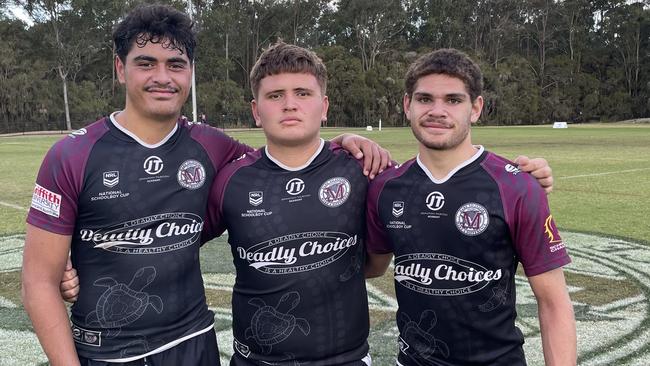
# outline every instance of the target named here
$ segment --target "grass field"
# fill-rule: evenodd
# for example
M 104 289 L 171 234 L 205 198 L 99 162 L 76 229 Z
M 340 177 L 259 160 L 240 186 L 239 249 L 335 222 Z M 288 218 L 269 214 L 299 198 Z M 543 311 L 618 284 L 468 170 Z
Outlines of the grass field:
M 650 125 L 604 124 L 600 125 L 572 125 L 567 129 L 553 129 L 548 126 L 534 127 L 480 127 L 473 130 L 473 142 L 512 159 L 519 154 L 545 157 L 551 164 L 555 178 L 554 192 L 549 197 L 551 208 L 574 261 L 567 269 L 567 278 L 578 321 L 580 365 L 649 365 L 650 361 L 650 227 L 647 219 L 650 212 Z M 19 271 L 26 210 L 29 205 L 34 180 L 42 158 L 49 146 L 62 136 L 0 137 L 0 320 L 0 365 L 18 365 L 41 364 L 44 359 L 19 300 Z M 229 250 L 225 245 L 208 245 L 202 251 L 202 265 L 210 305 L 217 313 L 217 327 L 222 351 L 229 352 L 230 288 L 234 280 Z M 372 323 L 371 349 L 375 365 L 391 365 L 395 351 L 394 303 L 391 277 L 386 276 L 369 282 Z M 528 289 L 525 277 L 517 277 L 518 324 L 526 336 L 526 352 L 531 365 L 543 365 L 534 299 Z M 416 145 L 409 129 L 384 129 L 383 131 L 347 130 L 324 130 L 323 136 L 331 137 L 344 131 L 357 133 L 374 139 L 391 151 L 395 160 L 401 162 L 416 154 Z M 264 137 L 261 131 L 232 131 L 229 135 L 254 146 L 263 145 Z

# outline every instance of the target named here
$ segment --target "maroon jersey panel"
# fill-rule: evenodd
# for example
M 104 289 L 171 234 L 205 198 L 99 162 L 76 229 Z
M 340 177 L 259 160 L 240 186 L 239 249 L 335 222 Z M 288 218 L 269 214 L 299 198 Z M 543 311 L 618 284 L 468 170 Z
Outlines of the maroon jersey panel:
M 33 194 L 31 207 L 27 219 L 28 223 L 48 231 L 63 235 L 72 235 L 77 217 L 77 201 L 83 185 L 83 176 L 88 157 L 94 145 L 109 129 L 107 123 L 109 119 L 102 119 L 82 129 L 77 130 L 56 143 L 45 156 L 40 168 Z

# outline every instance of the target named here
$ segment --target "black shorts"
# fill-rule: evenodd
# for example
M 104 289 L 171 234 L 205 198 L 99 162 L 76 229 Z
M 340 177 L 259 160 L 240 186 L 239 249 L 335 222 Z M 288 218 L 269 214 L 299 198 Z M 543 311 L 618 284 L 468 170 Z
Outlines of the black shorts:
M 100 361 L 79 357 L 81 366 L 177 366 L 181 365 L 204 366 L 220 366 L 220 360 L 215 331 L 211 330 L 187 340 L 170 349 L 133 361 L 122 363 L 117 363 Z

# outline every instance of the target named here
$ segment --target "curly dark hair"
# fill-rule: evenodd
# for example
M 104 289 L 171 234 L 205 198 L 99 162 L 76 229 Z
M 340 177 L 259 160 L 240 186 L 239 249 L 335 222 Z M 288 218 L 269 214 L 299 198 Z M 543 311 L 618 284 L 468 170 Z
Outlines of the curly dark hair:
M 327 82 L 327 73 L 325 65 L 322 61 L 314 52 L 298 46 L 289 44 L 279 41 L 271 46 L 262 53 L 253 67 L 250 74 L 250 81 L 252 94 L 256 99 L 261 80 L 265 77 L 282 73 L 304 73 L 311 74 L 315 76 L 321 89 L 322 94 L 325 95 Z
M 482 73 L 478 65 L 463 52 L 456 49 L 447 48 L 449 49 L 439 49 L 419 57 L 416 61 L 411 64 L 406 74 L 405 81 L 405 91 L 409 98 L 411 97 L 418 79 L 431 74 L 443 74 L 457 78 L 463 81 L 470 96 L 471 102 L 475 101 L 478 96 L 482 94 L 483 82 Z
M 170 6 L 155 4 L 144 4 L 138 6 L 128 13 L 124 19 L 115 27 L 112 35 L 117 54 L 123 62 L 134 44 L 142 48 L 148 43 L 159 43 L 166 48 L 177 49 L 187 55 L 192 63 L 196 44 L 196 35 L 193 29 L 194 23 L 187 15 Z

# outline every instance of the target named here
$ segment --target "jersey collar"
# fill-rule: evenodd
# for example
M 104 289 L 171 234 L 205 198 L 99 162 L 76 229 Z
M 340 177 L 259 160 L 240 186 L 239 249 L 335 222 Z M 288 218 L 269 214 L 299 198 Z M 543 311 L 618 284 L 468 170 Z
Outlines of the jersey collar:
M 476 153 L 471 157 L 467 160 L 463 162 L 456 167 L 451 171 L 443 178 L 439 180 L 433 177 L 433 176 L 420 159 L 420 154 L 417 155 L 416 159 L 419 166 L 425 173 L 433 183 L 437 184 L 441 184 L 447 181 L 457 172 L 475 161 L 482 155 L 484 151 L 484 147 L 481 145 L 473 145 L 478 149 Z
M 115 116 L 122 111 L 117 111 L 110 114 L 110 119 L 114 126 L 119 130 L 131 138 L 144 147 L 152 149 L 159 147 L 165 144 L 176 132 L 178 128 L 178 123 L 175 124 L 171 132 L 166 136 L 159 142 L 155 144 L 149 144 L 143 141 L 138 137 L 130 131 L 122 126 L 116 121 Z
M 324 146 L 324 141 L 321 137 L 319 147 L 306 163 L 301 166 L 297 167 L 290 167 L 285 165 L 278 160 L 273 157 L 268 151 L 268 147 L 265 145 L 264 151 L 269 160 L 270 160 L 281 168 L 288 171 L 299 171 L 305 168 L 311 164 L 321 152 Z

